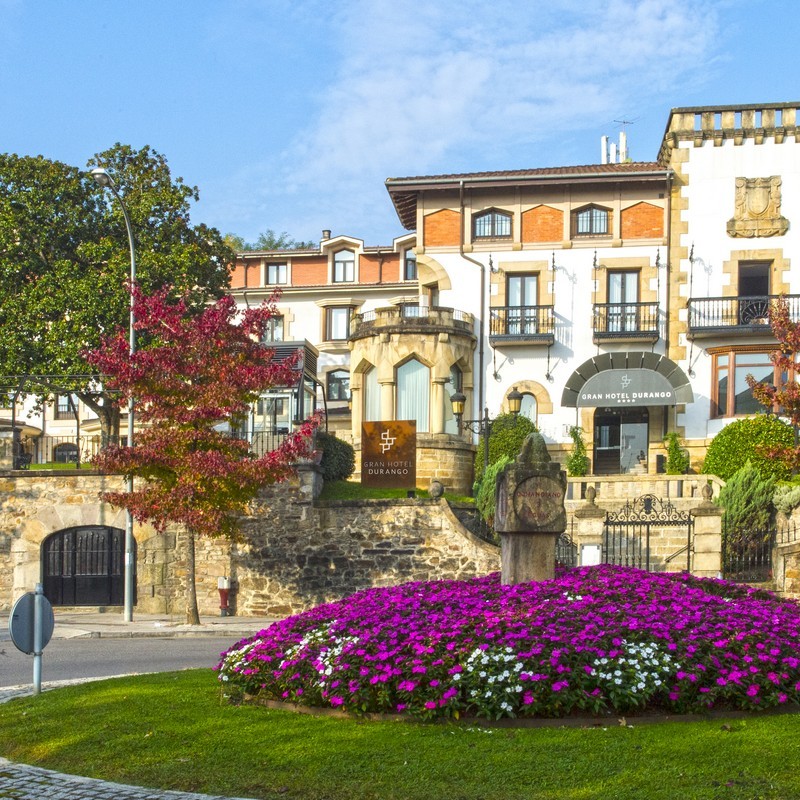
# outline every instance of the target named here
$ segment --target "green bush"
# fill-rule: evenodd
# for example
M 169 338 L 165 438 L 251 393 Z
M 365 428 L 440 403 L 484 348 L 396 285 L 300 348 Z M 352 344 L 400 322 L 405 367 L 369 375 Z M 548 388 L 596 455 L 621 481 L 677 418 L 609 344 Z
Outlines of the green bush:
M 775 490 L 776 481 L 774 477 L 765 477 L 748 460 L 745 465 L 730 478 L 722 489 L 716 502 L 724 509 L 723 520 L 726 531 L 733 532 L 740 538 L 759 531 L 764 531 L 770 524 L 774 507 L 772 501 Z
M 790 468 L 782 462 L 763 456 L 760 451 L 763 446 L 777 445 L 794 446 L 794 432 L 791 426 L 776 417 L 762 414 L 738 420 L 729 424 L 716 435 L 709 446 L 702 468 L 703 473 L 716 475 L 724 480 L 728 480 L 749 461 L 765 477 L 771 477 L 777 480 L 787 480 L 791 474 Z
M 565 466 L 570 477 L 582 477 L 588 475 L 590 464 L 590 460 L 587 454 L 586 446 L 583 437 L 583 429 L 578 426 L 572 426 L 569 430 L 569 434 L 573 442 L 573 446 L 571 451 L 566 460 Z
M 327 482 L 348 479 L 353 473 L 355 469 L 355 457 L 354 448 L 348 443 L 339 439 L 333 434 L 318 430 L 316 438 L 316 449 L 322 450 L 322 458 L 320 464 L 323 480 Z
M 685 474 L 689 471 L 690 461 L 689 454 L 685 451 L 681 445 L 680 439 L 677 433 L 673 431 L 666 435 L 665 440 L 667 447 L 666 474 L 673 475 L 681 475 Z
M 506 456 L 501 456 L 498 460 L 491 464 L 484 473 L 480 482 L 477 486 L 476 497 L 476 506 L 483 519 L 492 525 L 494 521 L 495 511 L 495 493 L 497 478 L 507 464 L 511 463 L 513 459 Z
M 518 456 L 525 440 L 529 434 L 538 430 L 535 424 L 527 417 L 509 413 L 499 415 L 491 424 L 491 429 L 489 439 L 489 464 L 491 465 L 504 455 L 513 461 Z M 480 482 L 484 467 L 484 457 L 485 439 L 481 437 L 475 459 L 474 470 L 476 483 Z
M 782 483 L 776 487 L 775 493 L 773 496 L 773 504 L 777 510 L 789 516 L 794 509 L 800 506 L 800 477 L 796 475 L 791 482 Z

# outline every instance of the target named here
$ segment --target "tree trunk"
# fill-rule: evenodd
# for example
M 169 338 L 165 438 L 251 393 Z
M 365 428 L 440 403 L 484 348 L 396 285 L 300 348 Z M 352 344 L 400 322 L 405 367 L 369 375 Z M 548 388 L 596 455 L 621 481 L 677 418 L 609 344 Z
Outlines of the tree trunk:
M 200 624 L 199 612 L 197 603 L 196 582 L 195 538 L 194 532 L 191 529 L 187 529 L 187 583 L 186 596 L 187 604 L 186 608 L 187 614 L 186 620 L 187 624 L 196 625 Z
M 101 449 L 111 444 L 119 444 L 120 438 L 120 426 L 121 412 L 119 408 L 108 395 L 97 395 L 85 392 L 76 392 L 77 398 L 98 416 L 101 432 Z

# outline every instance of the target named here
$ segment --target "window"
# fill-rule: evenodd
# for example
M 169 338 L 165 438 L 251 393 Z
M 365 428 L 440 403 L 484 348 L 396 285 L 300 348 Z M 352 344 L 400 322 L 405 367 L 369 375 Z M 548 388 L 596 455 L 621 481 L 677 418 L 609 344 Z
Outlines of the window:
M 345 401 L 349 400 L 350 392 L 350 375 L 348 370 L 334 370 L 327 373 L 327 398 L 331 401 Z
M 262 343 L 280 342 L 284 341 L 284 316 L 273 316 L 268 322 L 261 339 Z
M 463 375 L 462 370 L 455 364 L 451 366 L 449 383 L 445 385 L 445 391 L 443 392 L 444 412 L 443 417 L 445 422 L 444 429 L 445 433 L 456 435 L 459 433 L 459 426 L 458 419 L 453 415 L 451 397 L 454 393 L 463 393 Z
M 415 420 L 417 432 L 429 432 L 430 369 L 416 359 L 411 359 L 396 369 L 396 404 L 398 420 Z
M 639 329 L 637 316 L 639 293 L 639 273 L 635 271 L 608 271 L 608 286 L 607 332 L 635 331 Z
M 533 334 L 538 332 L 537 318 L 535 308 L 538 297 L 538 274 L 522 274 L 520 275 L 509 275 L 507 279 L 508 329 L 509 335 Z
M 416 256 L 413 250 L 410 248 L 404 251 L 403 258 L 404 265 L 403 270 L 403 279 L 407 281 L 417 280 L 417 263 Z
M 534 424 L 537 422 L 537 402 L 535 396 L 528 392 L 523 392 L 520 410 L 520 416 L 526 417 L 531 420 Z
M 72 443 L 62 443 L 57 445 L 53 450 L 53 461 L 56 463 L 77 463 L 78 459 L 78 448 L 76 444 Z
M 510 214 L 494 210 L 492 210 L 473 216 L 473 237 L 476 239 L 484 239 L 511 238 L 512 232 L 512 218 Z
M 589 206 L 574 213 L 573 218 L 573 236 L 604 236 L 609 234 L 609 214 L 608 210 L 595 206 Z
M 344 306 L 340 307 L 327 307 L 325 315 L 326 319 L 325 341 L 333 341 L 346 340 L 349 335 L 349 331 L 350 319 L 352 311 L 351 307 Z
M 73 395 L 57 395 L 56 400 L 55 411 L 54 418 L 58 420 L 71 419 L 75 419 L 75 410 L 77 407 L 77 398 Z
M 381 406 L 380 399 L 380 386 L 378 382 L 378 369 L 374 366 L 364 373 L 362 382 L 363 390 L 363 417 L 365 421 L 379 421 L 381 418 L 380 410 Z
M 738 266 L 738 293 L 740 297 L 768 296 L 770 292 L 770 274 L 771 262 L 740 262 Z
M 284 263 L 268 263 L 265 268 L 265 277 L 267 285 L 279 285 L 287 283 L 287 265 Z
M 345 250 L 340 250 L 334 254 L 334 261 L 333 282 L 350 282 L 354 281 L 354 273 L 355 255 L 353 251 Z
M 750 373 L 758 382 L 767 382 L 776 385 L 784 381 L 771 361 L 769 352 L 739 352 L 732 350 L 715 354 L 713 358 L 712 417 L 723 417 L 763 412 L 764 407 L 754 398 L 745 377 Z

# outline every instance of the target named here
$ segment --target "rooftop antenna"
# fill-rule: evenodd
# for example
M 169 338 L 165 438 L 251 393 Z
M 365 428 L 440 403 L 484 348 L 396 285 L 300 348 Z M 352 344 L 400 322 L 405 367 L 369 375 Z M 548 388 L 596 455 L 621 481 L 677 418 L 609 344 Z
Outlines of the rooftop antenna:
M 619 162 L 624 163 L 629 160 L 627 144 L 627 126 L 632 125 L 642 117 L 637 117 L 632 119 L 617 119 L 613 122 L 621 126 L 619 145 Z

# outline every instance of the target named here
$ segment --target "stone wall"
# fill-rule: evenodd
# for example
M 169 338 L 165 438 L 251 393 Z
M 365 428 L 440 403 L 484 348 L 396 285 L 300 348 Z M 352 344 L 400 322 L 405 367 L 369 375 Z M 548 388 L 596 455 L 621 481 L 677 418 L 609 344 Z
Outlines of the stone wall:
M 359 589 L 418 580 L 467 577 L 499 570 L 499 548 L 475 537 L 463 528 L 444 501 L 408 499 L 314 504 L 319 485 L 319 473 L 309 466 L 285 484 L 265 489 L 241 524 L 241 541 L 235 544 L 219 538 L 196 541 L 196 581 L 200 614 L 219 615 L 218 579 L 224 575 L 233 581 L 232 605 L 236 614 L 281 616 L 344 597 Z M 8 611 L 15 599 L 41 581 L 41 545 L 50 534 L 75 526 L 98 525 L 125 528 L 125 514 L 98 500 L 100 491 L 122 488 L 122 478 L 75 470 L 70 472 L 10 473 L 0 477 L 0 611 Z M 137 544 L 137 612 L 183 615 L 187 577 L 186 534 L 177 529 L 158 534 L 149 526 L 135 525 L 134 532 Z

